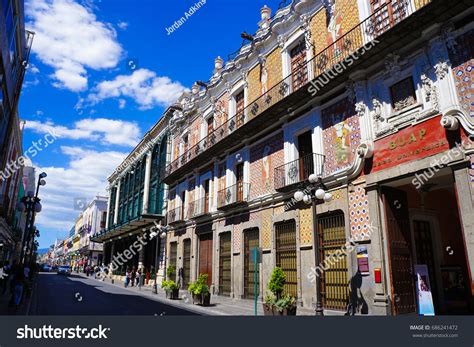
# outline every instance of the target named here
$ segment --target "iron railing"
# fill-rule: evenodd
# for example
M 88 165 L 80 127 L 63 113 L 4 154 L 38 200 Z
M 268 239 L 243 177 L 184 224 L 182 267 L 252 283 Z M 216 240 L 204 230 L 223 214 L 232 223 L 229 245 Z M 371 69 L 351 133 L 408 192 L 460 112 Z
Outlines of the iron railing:
M 251 101 L 242 112 L 230 118 L 172 162 L 166 167 L 165 176 L 169 175 L 235 131 L 237 127 L 239 117 L 244 117 L 244 125 L 300 88 L 307 87 L 309 82 L 322 76 L 336 65 L 342 62 L 384 33 L 398 24 L 407 17 L 433 0 L 417 0 L 414 8 L 411 0 L 396 0 L 385 4 L 367 18 L 317 54 L 271 88 L 255 100 Z
M 224 209 L 230 206 L 247 202 L 249 200 L 250 192 L 250 183 L 239 182 L 238 183 L 221 190 L 218 193 L 218 202 L 217 209 Z
M 167 223 L 169 224 L 181 222 L 185 221 L 185 212 L 183 206 L 179 206 L 179 207 L 173 209 L 168 212 L 167 217 Z
M 210 212 L 209 205 L 209 198 L 203 197 L 205 198 L 198 199 L 188 204 L 188 214 L 190 218 L 195 218 L 206 214 Z
M 322 177 L 324 168 L 325 156 L 321 154 L 312 153 L 275 168 L 274 173 L 274 181 L 275 189 L 278 190 L 291 185 L 306 181 L 312 173 Z

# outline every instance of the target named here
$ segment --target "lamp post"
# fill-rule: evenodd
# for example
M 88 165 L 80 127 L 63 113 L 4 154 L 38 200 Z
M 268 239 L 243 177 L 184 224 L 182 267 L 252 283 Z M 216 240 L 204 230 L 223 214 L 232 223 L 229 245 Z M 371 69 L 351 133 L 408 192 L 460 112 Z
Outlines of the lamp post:
M 22 240 L 22 244 L 20 256 L 20 264 L 23 264 L 26 259 L 26 257 L 31 239 L 35 240 L 33 234 L 35 231 L 34 224 L 35 218 L 35 214 L 41 212 L 42 207 L 40 201 L 42 201 L 38 198 L 39 188 L 40 186 L 44 186 L 47 182 L 43 179 L 47 177 L 47 175 L 44 171 L 39 175 L 36 188 L 36 192 L 29 191 L 26 196 L 21 198 L 17 208 L 22 212 L 26 211 L 26 218 L 25 229 L 23 233 Z
M 321 262 L 320 249 L 320 238 L 319 223 L 317 211 L 317 207 L 318 201 L 328 202 L 332 200 L 332 195 L 327 190 L 322 181 L 321 177 L 315 174 L 311 174 L 308 179 L 311 184 L 303 191 L 299 190 L 294 193 L 295 200 L 299 202 L 302 201 L 308 205 L 312 204 L 313 224 L 313 242 L 315 254 L 315 266 L 318 267 Z M 324 309 L 322 304 L 321 277 L 316 275 L 316 303 L 315 314 L 322 317 L 324 314 Z
M 166 232 L 167 228 L 165 227 L 161 227 L 161 229 L 157 231 L 151 232 L 150 237 L 153 233 L 153 237 L 159 236 L 160 240 L 159 243 L 157 239 L 156 245 L 155 264 L 155 281 L 153 289 L 153 293 L 156 294 L 158 293 L 158 286 L 157 282 L 158 276 L 158 270 L 160 261 L 158 256 L 160 249 L 159 245 L 160 246 L 163 241 L 166 237 Z

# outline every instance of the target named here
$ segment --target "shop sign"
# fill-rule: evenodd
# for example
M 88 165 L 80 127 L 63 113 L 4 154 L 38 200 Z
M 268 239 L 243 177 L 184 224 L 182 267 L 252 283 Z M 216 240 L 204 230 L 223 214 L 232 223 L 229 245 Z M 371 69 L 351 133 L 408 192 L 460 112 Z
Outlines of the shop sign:
M 383 138 L 375 142 L 375 146 L 372 172 L 383 170 L 397 165 L 433 155 L 449 149 L 449 144 L 446 135 L 446 130 L 440 124 L 440 118 L 436 117 L 422 123 L 401 130 L 395 134 Z

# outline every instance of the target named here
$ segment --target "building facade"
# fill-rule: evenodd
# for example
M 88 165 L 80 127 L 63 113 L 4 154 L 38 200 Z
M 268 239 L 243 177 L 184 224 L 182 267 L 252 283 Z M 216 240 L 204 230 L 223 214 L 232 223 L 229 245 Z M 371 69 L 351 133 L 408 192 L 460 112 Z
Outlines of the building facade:
M 17 197 L 22 175 L 21 169 L 23 165 L 22 158 L 22 138 L 17 107 L 25 71 L 27 65 L 33 34 L 24 30 L 24 13 L 23 0 L 5 0 L 0 2 L 0 246 L 0 261 L 9 259 L 15 255 L 15 245 L 18 241 L 17 233 L 13 224 Z
M 157 234 L 164 218 L 166 208 L 165 201 L 166 187 L 162 181 L 162 176 L 166 163 L 168 136 L 168 121 L 174 106 L 166 110 L 158 122 L 147 132 L 142 140 L 115 171 L 109 177 L 109 194 L 106 225 L 104 229 L 92 236 L 92 241 L 103 244 L 104 255 L 103 264 L 109 267 L 110 273 L 114 278 L 123 279 L 125 272 L 139 269 L 146 274 L 146 284 L 154 284 L 158 275 L 158 281 L 163 277 L 164 255 L 164 241 Z
M 182 96 L 170 122 L 170 152 L 163 180 L 169 187 L 167 213 L 168 228 L 166 263 L 180 269 L 175 276 L 184 286 L 206 272 L 213 293 L 239 299 L 251 299 L 255 297 L 252 249 L 259 247 L 262 254 L 258 277 L 258 295 L 263 298 L 272 270 L 278 266 L 287 274 L 286 292 L 296 297 L 300 307 L 312 308 L 316 303 L 316 277 L 321 279 L 322 304 L 326 313 L 344 314 L 350 302 L 350 291 L 359 298 L 352 303 L 357 314 L 392 315 L 417 312 L 416 286 L 420 283 L 412 274 L 420 267 L 427 267 L 436 314 L 472 312 L 474 287 L 473 191 L 469 140 L 474 131 L 471 100 L 472 86 L 473 29 L 467 4 L 438 0 L 390 1 L 359 0 L 302 0 L 284 2 L 272 17 L 269 7 L 262 8 L 258 31 L 226 63 L 218 56 L 210 82 L 194 84 L 191 93 Z M 314 215 L 311 207 L 294 199 L 294 192 L 306 188 L 310 174 L 316 174 L 333 198 L 316 206 L 319 249 L 314 246 Z M 316 252 L 321 256 L 321 264 L 315 264 Z
M 81 232 L 80 247 L 79 251 L 80 257 L 79 266 L 101 266 L 103 262 L 103 255 L 102 253 L 103 249 L 102 244 L 91 241 L 91 237 L 105 228 L 107 215 L 107 197 L 103 196 L 96 196 L 88 205 L 83 212 L 83 227 Z

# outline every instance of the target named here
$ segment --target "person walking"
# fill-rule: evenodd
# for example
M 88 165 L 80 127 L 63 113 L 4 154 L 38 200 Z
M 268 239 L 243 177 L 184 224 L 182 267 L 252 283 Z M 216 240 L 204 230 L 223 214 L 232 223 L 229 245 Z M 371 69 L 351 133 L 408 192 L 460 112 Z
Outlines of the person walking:
M 135 267 L 133 267 L 131 273 L 131 287 L 133 287 L 135 283 L 136 273 Z
M 130 280 L 130 273 L 128 269 L 128 267 L 125 273 L 125 288 L 127 288 L 129 284 Z

